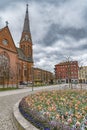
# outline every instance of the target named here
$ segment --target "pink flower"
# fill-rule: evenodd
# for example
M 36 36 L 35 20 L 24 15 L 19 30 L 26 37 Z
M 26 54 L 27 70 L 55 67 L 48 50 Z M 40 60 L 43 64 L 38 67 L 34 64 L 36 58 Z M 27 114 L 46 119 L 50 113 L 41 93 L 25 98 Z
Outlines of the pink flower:
M 87 121 L 86 120 L 85 125 L 87 125 Z
M 66 121 L 70 124 L 72 123 L 72 119 L 70 118 Z

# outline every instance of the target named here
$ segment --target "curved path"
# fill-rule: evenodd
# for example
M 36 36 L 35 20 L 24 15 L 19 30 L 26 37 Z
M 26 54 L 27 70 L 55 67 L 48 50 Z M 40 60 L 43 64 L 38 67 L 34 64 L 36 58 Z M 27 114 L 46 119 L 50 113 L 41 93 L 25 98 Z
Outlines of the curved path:
M 3 93 L 0 92 L 0 130 L 17 130 L 17 129 L 14 123 L 13 116 L 13 107 L 16 102 L 23 97 L 27 95 L 28 95 L 29 92 L 19 93 L 20 94 L 13 94 L 13 90 L 12 93 L 12 95 L 7 95 L 12 92 L 5 93 L 7 92 Z M 17 90 L 14 92 L 17 93 L 15 92 L 19 90 Z M 7 96 L 5 96 L 6 93 Z
M 17 130 L 17 129 L 14 123 L 13 112 L 13 106 L 14 106 L 17 101 L 18 103 L 18 99 L 19 100 L 23 97 L 31 93 L 32 93 L 32 88 L 25 88 L 27 89 L 13 90 L 4 92 L 0 92 L 0 130 Z M 46 87 L 40 87 L 35 89 L 35 87 L 33 92 L 36 92 L 38 90 L 43 90 L 47 88 L 49 89 L 53 88 L 57 88 L 55 87 L 60 88 L 57 86 L 50 86 Z

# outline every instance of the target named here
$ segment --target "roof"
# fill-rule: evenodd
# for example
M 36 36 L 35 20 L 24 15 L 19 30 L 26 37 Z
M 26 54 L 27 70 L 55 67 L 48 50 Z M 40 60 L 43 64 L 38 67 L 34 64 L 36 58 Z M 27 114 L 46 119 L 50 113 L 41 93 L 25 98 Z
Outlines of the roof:
M 78 64 L 78 61 L 66 61 L 64 62 L 59 62 L 61 63 L 54 65 L 56 66 L 61 65 L 74 64 Z
M 29 20 L 28 7 L 28 3 L 26 6 L 26 13 L 24 23 L 23 32 L 29 32 L 30 33 Z
M 0 46 L 1 47 L 5 48 L 4 49 L 17 54 L 17 48 L 16 47 L 12 36 L 8 26 L 3 27 L 5 28 L 0 29 L 0 42 L 4 41 L 2 40 L 8 40 L 6 41 L 10 43 L 6 46 L 5 47 L 2 43 Z
M 29 62 L 33 62 L 33 59 L 29 57 L 27 58 L 24 54 L 21 48 L 17 48 L 18 56 L 19 59 Z

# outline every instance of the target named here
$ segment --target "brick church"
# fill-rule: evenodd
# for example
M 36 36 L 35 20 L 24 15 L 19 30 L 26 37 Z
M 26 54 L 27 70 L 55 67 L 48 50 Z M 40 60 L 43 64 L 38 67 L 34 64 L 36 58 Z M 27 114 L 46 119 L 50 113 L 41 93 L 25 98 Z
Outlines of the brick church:
M 20 44 L 19 48 L 16 47 L 10 31 L 7 23 L 6 26 L 4 28 L 0 29 L 0 84 L 7 83 L 7 84 L 14 83 L 12 84 L 18 83 L 22 81 L 32 81 L 32 73 L 33 61 L 33 57 L 32 40 L 30 30 L 29 19 L 28 8 L 28 4 L 26 7 L 25 19 L 24 20 L 23 30 L 21 36 L 19 46 Z

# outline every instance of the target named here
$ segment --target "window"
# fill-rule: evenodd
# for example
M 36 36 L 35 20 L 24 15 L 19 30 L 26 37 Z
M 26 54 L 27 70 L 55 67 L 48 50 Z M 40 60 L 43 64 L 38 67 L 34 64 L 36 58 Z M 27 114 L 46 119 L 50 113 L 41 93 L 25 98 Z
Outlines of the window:
M 24 75 L 26 78 L 27 74 L 27 70 L 24 70 Z
M 2 43 L 5 45 L 9 44 L 8 43 L 8 40 L 7 39 L 3 39 Z
M 25 45 L 23 45 L 23 49 L 25 52 Z
M 8 77 L 9 71 L 9 66 L 10 62 L 9 64 L 10 61 L 8 55 L 5 55 L 8 53 L 2 52 L 4 53 L 0 54 L 0 76 L 4 77 L 3 76 L 6 78 Z
M 28 46 L 28 50 L 29 58 L 31 55 L 31 48 L 32 47 Z

